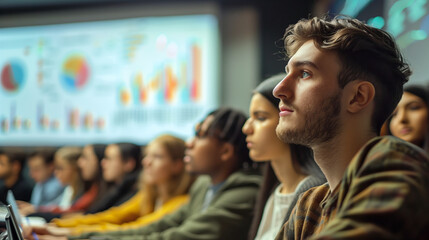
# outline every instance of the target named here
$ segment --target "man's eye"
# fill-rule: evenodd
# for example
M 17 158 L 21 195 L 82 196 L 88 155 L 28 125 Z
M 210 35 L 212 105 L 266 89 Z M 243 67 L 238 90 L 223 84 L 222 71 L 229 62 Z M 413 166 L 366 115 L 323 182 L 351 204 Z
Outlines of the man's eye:
M 307 78 L 311 76 L 310 73 L 306 72 L 307 71 L 302 71 L 301 76 L 301 78 Z

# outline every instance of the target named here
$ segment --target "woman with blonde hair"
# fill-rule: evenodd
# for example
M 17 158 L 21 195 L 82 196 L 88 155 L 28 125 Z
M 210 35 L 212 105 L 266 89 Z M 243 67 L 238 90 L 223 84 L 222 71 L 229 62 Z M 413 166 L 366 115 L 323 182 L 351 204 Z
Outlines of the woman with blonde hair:
M 81 149 L 76 147 L 63 147 L 56 152 L 54 156 L 54 160 L 55 168 L 54 173 L 57 178 L 67 188 L 64 190 L 63 197 L 58 208 L 48 210 L 50 211 L 58 213 L 69 210 L 78 199 L 84 191 L 83 186 L 83 180 L 78 168 L 77 161 L 81 154 Z M 75 209 L 78 210 L 83 210 L 81 209 Z
M 146 156 L 142 159 L 143 169 L 141 177 L 140 191 L 132 198 L 118 207 L 114 207 L 99 213 L 76 217 L 69 219 L 56 219 L 52 222 L 62 228 L 68 228 L 66 231 L 55 228 L 48 227 L 48 233 L 56 235 L 76 235 L 87 232 L 99 232 L 117 230 L 122 230 L 140 227 L 160 219 L 165 215 L 173 212 L 188 201 L 188 191 L 194 179 L 186 172 L 183 160 L 185 149 L 185 143 L 182 139 L 169 135 L 161 135 L 149 143 L 145 150 Z M 56 236 L 55 239 L 61 239 Z
M 143 193 L 145 205 L 142 206 L 141 213 L 144 215 L 151 213 L 158 207 L 167 202 L 175 196 L 180 196 L 187 193 L 193 180 L 193 179 L 184 169 L 184 164 L 183 160 L 185 149 L 185 144 L 183 140 L 170 135 L 162 135 L 151 142 L 146 150 L 146 155 L 143 160 L 144 169 L 141 178 L 141 188 Z

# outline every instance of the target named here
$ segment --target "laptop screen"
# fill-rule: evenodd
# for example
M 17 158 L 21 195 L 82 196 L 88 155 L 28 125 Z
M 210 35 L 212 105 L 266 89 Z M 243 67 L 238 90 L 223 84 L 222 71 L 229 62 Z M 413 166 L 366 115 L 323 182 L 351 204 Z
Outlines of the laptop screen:
M 16 216 L 17 216 L 14 211 L 11 205 L 7 205 L 8 213 L 6 216 L 5 220 L 6 224 L 8 239 L 19 240 L 24 240 L 24 238 L 21 231 L 21 227 L 18 223 Z
M 8 204 L 10 204 L 13 211 L 15 215 L 17 222 L 20 225 L 18 226 L 22 226 L 22 219 L 14 196 L 12 191 L 10 189 L 7 194 L 7 200 Z

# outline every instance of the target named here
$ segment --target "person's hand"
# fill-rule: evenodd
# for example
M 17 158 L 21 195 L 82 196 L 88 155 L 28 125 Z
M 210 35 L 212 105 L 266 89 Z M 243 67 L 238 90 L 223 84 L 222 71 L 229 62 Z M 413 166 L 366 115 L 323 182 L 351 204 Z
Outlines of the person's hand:
M 38 240 L 39 239 L 37 235 L 36 234 L 32 235 L 34 234 L 31 234 L 27 236 L 24 236 L 24 240 Z
M 46 225 L 44 226 L 33 226 L 31 227 L 32 231 L 33 232 L 37 234 L 38 235 L 45 235 L 49 234 L 48 229 L 47 231 L 47 227 Z
M 32 225 L 31 230 L 39 235 L 48 235 L 61 236 L 65 236 L 70 235 L 71 231 L 70 229 L 66 228 L 61 228 L 57 227 L 52 224 L 48 223 L 43 226 L 33 226 Z
M 38 237 L 42 235 L 40 235 L 36 234 L 35 229 L 37 229 L 39 233 L 44 233 L 44 228 L 40 227 L 34 227 L 26 225 L 23 225 L 22 227 L 22 231 L 24 239 L 27 240 L 36 240 L 41 239 Z
M 24 216 L 26 216 L 28 215 L 36 212 L 36 208 L 31 204 L 27 202 L 16 200 L 19 210 L 20 214 Z
M 23 225 L 22 228 L 22 232 L 24 239 L 29 239 L 29 240 L 33 239 L 32 232 L 33 234 L 33 230 L 31 226 Z
M 71 230 L 67 228 L 61 228 L 54 226 L 49 225 L 45 227 L 47 228 L 48 235 L 61 236 L 67 236 L 71 234 Z

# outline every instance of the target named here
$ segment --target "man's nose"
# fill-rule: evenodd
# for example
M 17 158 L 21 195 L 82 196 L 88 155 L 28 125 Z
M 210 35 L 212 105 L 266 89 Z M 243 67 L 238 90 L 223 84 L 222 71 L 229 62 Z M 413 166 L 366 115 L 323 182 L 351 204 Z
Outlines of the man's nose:
M 291 78 L 289 75 L 286 75 L 276 86 L 273 90 L 273 95 L 281 100 L 289 99 L 292 95 L 291 84 L 292 79 Z

